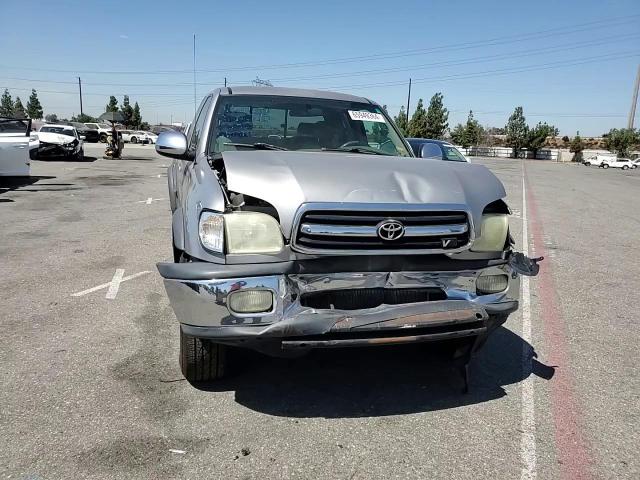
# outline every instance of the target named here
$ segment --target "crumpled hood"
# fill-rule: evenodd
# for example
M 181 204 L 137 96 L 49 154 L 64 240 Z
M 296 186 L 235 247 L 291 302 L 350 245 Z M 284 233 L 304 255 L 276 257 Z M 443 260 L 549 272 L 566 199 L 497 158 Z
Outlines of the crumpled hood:
M 289 239 L 295 214 L 302 203 L 317 202 L 352 203 L 379 203 L 400 205 L 405 204 L 441 204 L 443 209 L 469 209 L 473 217 L 476 234 L 480 234 L 480 221 L 483 209 L 488 203 L 507 196 L 502 183 L 484 166 L 462 162 L 430 160 L 420 158 L 342 153 L 284 151 L 229 151 L 223 153 L 228 187 L 230 191 L 246 194 L 266 201 L 273 205 L 278 212 L 284 235 Z
M 62 145 L 72 143 L 76 138 L 71 136 L 65 135 L 60 134 L 52 132 L 38 132 L 37 134 L 39 141 L 52 144 Z

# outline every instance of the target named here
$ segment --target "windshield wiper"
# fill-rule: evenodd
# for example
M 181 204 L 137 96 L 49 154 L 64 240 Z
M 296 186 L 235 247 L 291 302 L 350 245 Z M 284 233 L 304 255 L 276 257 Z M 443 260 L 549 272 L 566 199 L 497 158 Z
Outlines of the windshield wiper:
M 364 154 L 387 155 L 391 155 L 377 150 L 370 147 L 359 146 L 351 146 L 353 147 L 335 148 L 323 148 L 322 151 L 337 152 L 363 153 Z
M 245 143 L 233 143 L 225 143 L 222 145 L 229 146 L 239 147 L 252 148 L 258 150 L 279 150 L 284 151 L 289 149 L 282 147 L 276 145 L 265 143 L 259 143 L 261 142 L 251 144 Z

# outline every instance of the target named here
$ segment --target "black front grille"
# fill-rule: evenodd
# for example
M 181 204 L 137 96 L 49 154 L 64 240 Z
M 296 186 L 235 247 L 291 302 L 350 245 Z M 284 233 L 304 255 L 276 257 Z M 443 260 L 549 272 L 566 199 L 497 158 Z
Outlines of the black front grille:
M 301 296 L 300 301 L 302 306 L 320 309 L 354 310 L 359 309 L 374 308 L 383 304 L 394 305 L 442 300 L 447 298 L 445 293 L 441 288 L 424 288 L 390 289 L 380 288 L 369 288 L 334 290 L 306 293 Z
M 453 250 L 466 246 L 470 239 L 470 226 L 466 212 L 457 211 L 357 211 L 335 210 L 319 210 L 304 212 L 296 228 L 296 234 L 294 245 L 309 250 L 354 250 L 379 250 L 383 251 L 404 250 Z M 377 236 L 360 236 L 340 234 L 334 235 L 319 235 L 303 231 L 303 225 L 317 226 L 376 227 L 386 220 L 395 220 L 400 222 L 406 227 L 443 227 L 463 224 L 467 226 L 467 231 L 463 233 L 438 235 L 413 236 L 405 235 L 399 239 L 390 241 L 383 240 Z

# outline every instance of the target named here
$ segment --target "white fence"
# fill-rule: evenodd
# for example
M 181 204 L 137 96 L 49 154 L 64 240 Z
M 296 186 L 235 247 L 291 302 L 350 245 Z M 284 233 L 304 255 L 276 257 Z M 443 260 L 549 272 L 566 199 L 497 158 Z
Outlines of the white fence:
M 575 154 L 566 149 L 539 149 L 535 157 L 532 151 L 522 149 L 519 153 L 518 158 L 523 158 L 541 160 L 545 160 L 557 162 L 572 162 Z M 459 146 L 455 147 L 468 156 L 500 157 L 507 158 L 512 157 L 513 150 L 509 147 L 486 147 L 474 146 L 466 148 Z M 612 155 L 610 151 L 599 149 L 591 149 L 582 151 L 582 158 L 589 158 L 599 155 Z M 632 151 L 630 155 L 632 159 L 640 155 L 639 151 Z
M 512 156 L 513 149 L 509 147 L 487 147 L 473 146 L 468 148 L 458 147 L 465 155 L 472 156 L 499 157 L 507 158 Z M 561 149 L 539 149 L 535 158 L 535 159 L 557 161 L 571 161 L 571 159 L 565 159 L 565 156 L 560 153 Z M 534 159 L 534 154 L 532 151 L 522 150 L 518 152 L 518 158 L 523 158 Z

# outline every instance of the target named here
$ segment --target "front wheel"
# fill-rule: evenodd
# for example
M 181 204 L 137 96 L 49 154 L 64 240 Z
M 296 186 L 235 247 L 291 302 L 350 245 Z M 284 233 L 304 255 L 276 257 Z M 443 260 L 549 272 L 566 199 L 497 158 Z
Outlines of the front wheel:
M 604 164 L 603 163 L 602 168 L 607 169 L 609 168 L 609 165 L 608 164 Z
M 194 384 L 216 380 L 222 378 L 225 373 L 226 347 L 227 346 L 215 343 L 207 339 L 189 336 L 184 333 L 181 327 L 180 332 L 180 364 L 183 375 L 189 382 Z
M 133 136 L 135 137 L 131 137 L 131 143 L 136 144 L 138 143 L 138 141 L 137 137 Z
M 589 166 L 592 164 L 589 162 L 585 162 L 584 164 L 585 166 Z
M 627 170 L 630 168 L 628 166 L 624 165 L 622 168 L 622 170 Z
M 102 143 L 106 143 L 107 141 L 107 135 L 103 133 L 99 135 L 99 141 Z

